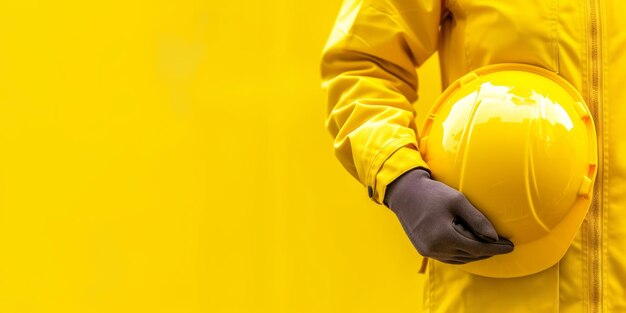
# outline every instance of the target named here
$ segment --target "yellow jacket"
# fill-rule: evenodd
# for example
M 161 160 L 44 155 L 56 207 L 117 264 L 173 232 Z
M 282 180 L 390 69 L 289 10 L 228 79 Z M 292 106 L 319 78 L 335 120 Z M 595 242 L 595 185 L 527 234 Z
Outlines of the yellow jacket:
M 466 273 L 451 265 L 430 260 L 424 298 L 426 312 L 626 312 L 626 52 L 626 17 L 626 2 L 615 0 L 504 1 L 482 0 L 346 0 L 323 54 L 322 67 L 323 85 L 328 95 L 328 128 L 335 138 L 335 153 L 346 169 L 366 187 L 371 198 L 382 203 L 387 185 L 408 169 L 426 165 L 419 155 L 413 103 L 417 97 L 418 81 L 415 70 L 435 51 L 439 51 L 444 87 L 465 73 L 484 65 L 509 62 L 536 65 L 556 72 L 576 87 L 583 95 L 593 115 L 598 135 L 599 160 L 594 202 L 577 238 L 559 264 L 534 275 L 512 279 L 485 278 Z

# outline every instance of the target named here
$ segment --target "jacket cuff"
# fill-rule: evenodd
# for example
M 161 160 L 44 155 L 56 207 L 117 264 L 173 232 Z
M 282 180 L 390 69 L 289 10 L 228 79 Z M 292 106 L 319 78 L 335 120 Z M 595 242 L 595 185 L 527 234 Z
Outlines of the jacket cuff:
M 419 167 L 426 169 L 429 169 L 426 163 L 422 158 L 415 145 L 411 143 L 410 145 L 401 147 L 390 155 L 383 163 L 375 177 L 374 186 L 368 186 L 368 194 L 372 200 L 379 204 L 382 204 L 386 193 L 387 186 L 397 178 L 409 170 Z

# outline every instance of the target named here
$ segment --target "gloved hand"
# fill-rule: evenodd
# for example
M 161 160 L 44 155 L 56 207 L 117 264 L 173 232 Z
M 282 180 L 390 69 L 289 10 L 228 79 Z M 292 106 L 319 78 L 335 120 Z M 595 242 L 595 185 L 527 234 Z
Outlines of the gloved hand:
M 487 258 L 494 255 L 508 253 L 513 250 L 513 243 L 506 239 L 499 237 L 492 225 L 484 215 L 474 207 L 470 203 L 460 192 L 440 182 L 431 179 L 428 171 L 418 168 L 404 174 L 388 185 L 384 202 L 397 216 L 411 242 L 421 255 L 452 264 L 462 264 Z

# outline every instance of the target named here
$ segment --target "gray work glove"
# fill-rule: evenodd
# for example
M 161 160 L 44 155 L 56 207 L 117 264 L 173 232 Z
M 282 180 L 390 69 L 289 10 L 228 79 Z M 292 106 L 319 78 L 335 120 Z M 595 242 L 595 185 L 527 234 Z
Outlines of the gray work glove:
M 508 253 L 513 250 L 513 243 L 506 239 L 499 237 L 492 225 L 484 215 L 478 210 L 458 191 L 440 182 L 431 179 L 429 173 L 425 169 L 418 168 L 405 173 L 388 185 L 384 202 L 397 216 L 401 224 L 412 243 L 421 255 L 452 264 L 462 264 L 487 258 L 495 255 Z

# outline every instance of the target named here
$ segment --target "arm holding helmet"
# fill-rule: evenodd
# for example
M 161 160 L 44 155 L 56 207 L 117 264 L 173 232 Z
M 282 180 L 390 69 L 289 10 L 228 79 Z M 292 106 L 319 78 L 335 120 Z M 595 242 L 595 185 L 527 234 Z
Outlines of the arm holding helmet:
M 323 86 L 327 93 L 328 115 L 326 126 L 335 138 L 334 145 L 336 155 L 345 168 L 367 188 L 370 198 L 378 203 L 384 203 L 397 215 L 410 240 L 422 255 L 450 263 L 463 263 L 511 251 L 512 243 L 498 237 L 490 222 L 457 191 L 443 184 L 430 179 L 427 165 L 422 159 L 417 149 L 417 132 L 415 122 L 415 111 L 412 104 L 417 98 L 417 67 L 436 51 L 438 44 L 441 0 L 414 1 L 394 0 L 346 0 L 323 53 L 322 68 Z

